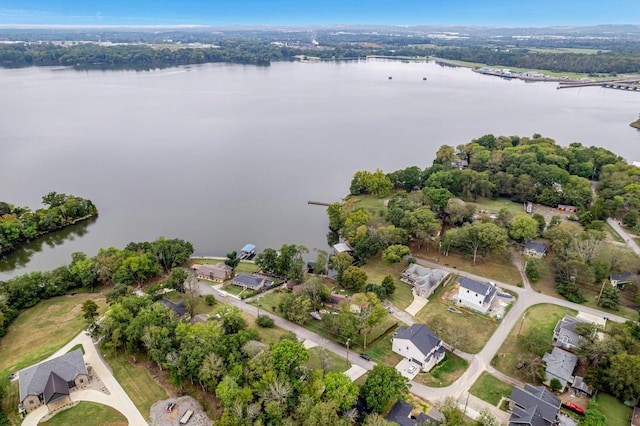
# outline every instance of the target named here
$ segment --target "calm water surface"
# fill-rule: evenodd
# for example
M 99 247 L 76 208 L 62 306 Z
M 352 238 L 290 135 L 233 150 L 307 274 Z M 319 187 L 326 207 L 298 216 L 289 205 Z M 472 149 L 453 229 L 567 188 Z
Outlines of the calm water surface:
M 100 210 L 100 218 L 38 241 L 0 260 L 0 279 L 32 270 L 50 269 L 69 262 L 71 252 L 82 251 L 92 256 L 102 247 L 123 247 L 127 242 L 179 237 L 193 242 L 198 255 L 222 255 L 251 241 L 261 249 L 292 243 L 326 249 L 327 220 L 324 207 L 306 205 L 308 200 L 336 201 L 346 194 L 354 171 L 381 168 L 387 172 L 412 165 L 429 166 L 440 144 L 459 145 L 487 133 L 529 136 L 536 132 L 553 138 L 563 146 L 573 142 L 607 147 L 630 161 L 640 160 L 640 132 L 628 126 L 640 113 L 640 94 L 607 89 L 591 88 L 556 90 L 555 83 L 526 83 L 479 75 L 462 68 L 444 68 L 432 63 L 403 63 L 392 60 L 342 63 L 276 63 L 267 68 L 217 64 L 145 72 L 125 71 L 81 71 L 51 68 L 0 70 L 0 200 L 38 209 L 42 195 L 52 191 L 79 195 L 93 200 Z

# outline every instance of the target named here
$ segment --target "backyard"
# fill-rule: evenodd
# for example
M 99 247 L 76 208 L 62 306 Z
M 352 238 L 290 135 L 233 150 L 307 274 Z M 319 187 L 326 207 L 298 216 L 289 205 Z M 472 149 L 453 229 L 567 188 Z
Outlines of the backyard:
M 385 262 L 381 258 L 381 253 L 366 261 L 368 262 L 361 268 L 367 273 L 368 283 L 381 284 L 384 278 L 389 275 L 394 278 L 396 288 L 393 294 L 388 297 L 389 302 L 390 302 L 399 309 L 403 310 L 411 304 L 413 300 L 413 296 L 412 287 L 408 284 L 404 283 L 399 280 L 400 275 L 404 269 L 408 266 L 407 260 L 403 260 L 397 264 L 391 265 Z
M 40 425 L 53 426 L 66 426 L 70 425 L 79 426 L 92 426 L 96 425 L 107 426 L 127 426 L 128 423 L 125 417 L 113 408 L 97 403 L 83 401 L 73 407 L 60 412 L 50 419 L 44 422 L 39 423 Z
M 235 270 L 236 273 L 252 273 L 256 272 L 260 269 L 254 262 L 250 261 L 241 261 L 238 265 Z M 209 264 L 213 265 L 224 262 L 224 259 L 199 258 L 191 258 L 191 264 Z
M 470 389 L 471 394 L 497 407 L 502 398 L 508 398 L 513 390 L 513 386 L 503 382 L 487 372 L 483 372 Z
M 552 346 L 553 331 L 558 321 L 566 315 L 575 316 L 577 311 L 567 308 L 549 304 L 541 304 L 530 307 L 516 323 L 510 332 L 507 338 L 495 356 L 492 362 L 496 369 L 505 374 L 523 381 L 528 381 L 524 371 L 527 369 L 517 369 L 518 362 L 527 358 L 527 354 L 518 343 L 518 337 L 521 335 L 527 335 L 529 331 L 535 329 L 544 333 L 548 338 L 548 343 L 549 350 Z
M 465 360 L 447 351 L 444 359 L 429 372 L 420 372 L 413 380 L 417 382 L 430 387 L 446 387 L 450 385 L 454 382 L 465 372 L 468 367 L 468 362 Z
M 324 371 L 326 369 L 325 373 L 330 371 L 335 372 L 345 372 L 350 368 L 351 364 L 341 357 L 328 350 L 324 350 L 320 345 L 309 349 L 310 358 L 305 365 L 311 370 L 315 370 L 319 369 Z
M 599 392 L 596 398 L 600 409 L 607 419 L 607 426 L 627 426 L 630 424 L 630 420 L 633 410 L 632 408 L 627 406 L 609 394 Z

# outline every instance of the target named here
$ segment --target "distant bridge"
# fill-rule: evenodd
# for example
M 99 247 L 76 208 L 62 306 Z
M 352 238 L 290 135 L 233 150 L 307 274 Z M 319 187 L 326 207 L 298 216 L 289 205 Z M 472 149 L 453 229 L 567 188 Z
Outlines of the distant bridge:
M 608 88 L 630 91 L 635 91 L 640 92 L 640 80 L 635 79 L 633 80 L 616 80 L 600 81 L 578 82 L 563 82 L 559 83 L 557 89 L 574 88 L 594 86 L 598 86 Z

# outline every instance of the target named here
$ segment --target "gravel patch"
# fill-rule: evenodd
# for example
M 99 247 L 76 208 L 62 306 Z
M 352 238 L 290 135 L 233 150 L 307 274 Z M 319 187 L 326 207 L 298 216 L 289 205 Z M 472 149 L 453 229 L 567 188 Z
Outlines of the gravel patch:
M 185 396 L 177 398 L 172 398 L 156 402 L 151 408 L 150 416 L 151 420 L 151 426 L 179 426 L 181 417 L 190 409 L 194 412 L 187 425 L 192 426 L 209 426 L 213 423 L 204 412 L 198 402 L 190 396 Z M 166 412 L 166 406 L 172 402 L 176 404 L 170 413 Z

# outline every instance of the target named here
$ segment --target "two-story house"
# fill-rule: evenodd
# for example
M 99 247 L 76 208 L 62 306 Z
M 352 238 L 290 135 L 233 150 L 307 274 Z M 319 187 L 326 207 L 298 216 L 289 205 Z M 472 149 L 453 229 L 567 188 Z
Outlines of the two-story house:
M 430 328 L 424 324 L 414 324 L 409 327 L 399 327 L 392 341 L 392 351 L 419 365 L 424 372 L 429 371 L 445 357 L 445 349 L 442 345 L 442 340 L 436 336 Z
M 458 304 L 483 313 L 487 313 L 488 312 L 497 293 L 497 287 L 493 282 L 483 283 L 464 277 L 460 277 L 456 280 L 459 284 L 458 296 L 457 298 Z
M 572 352 L 579 344 L 582 337 L 576 333 L 575 329 L 577 324 L 582 323 L 587 323 L 587 321 L 573 317 L 567 315 L 558 322 L 554 330 L 553 339 L 553 345 Z

